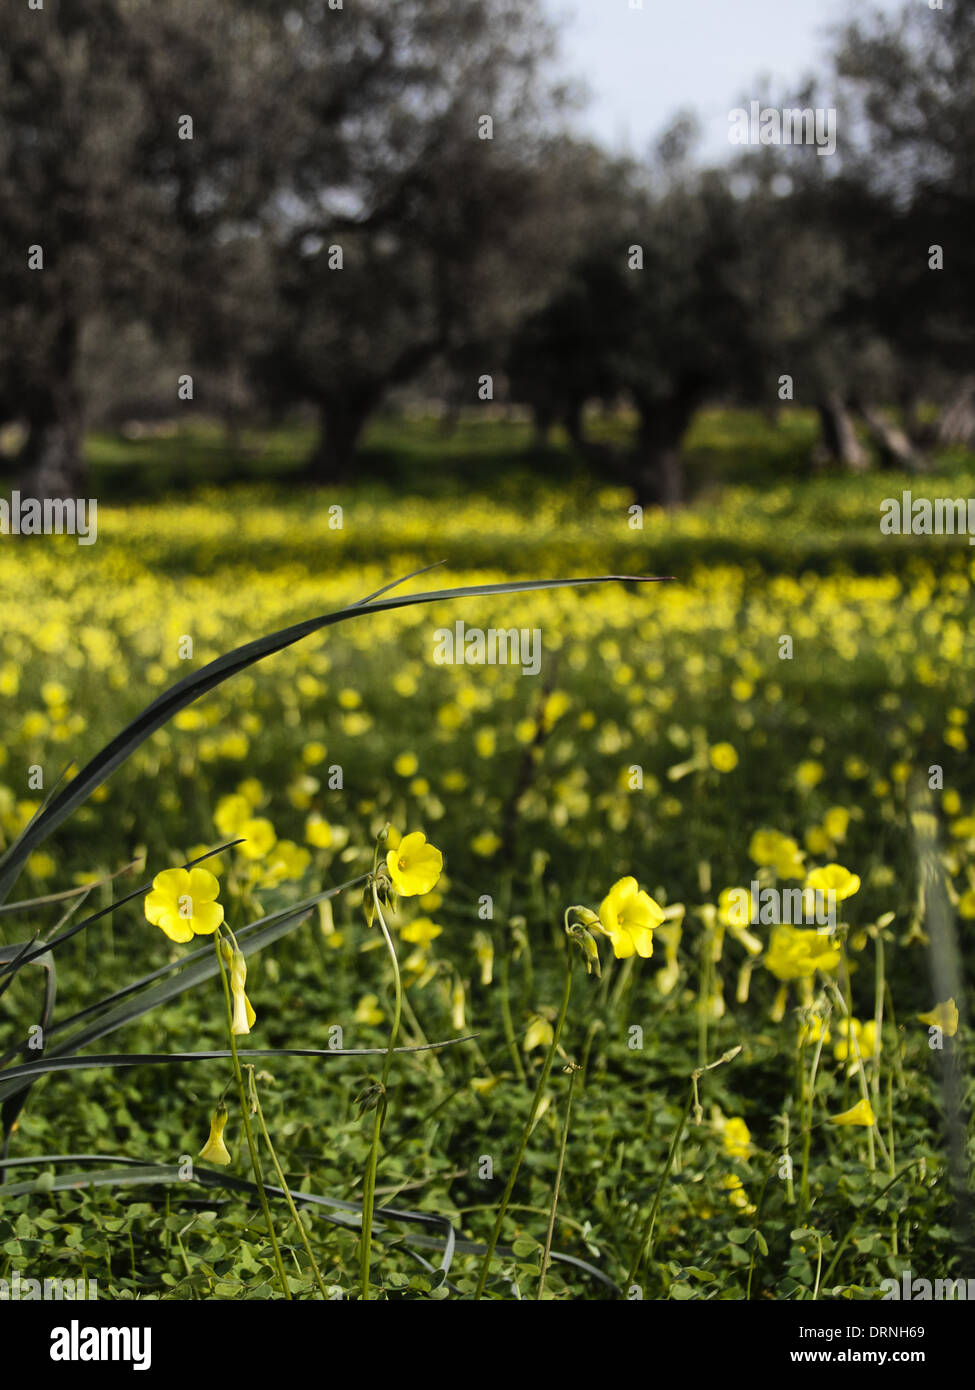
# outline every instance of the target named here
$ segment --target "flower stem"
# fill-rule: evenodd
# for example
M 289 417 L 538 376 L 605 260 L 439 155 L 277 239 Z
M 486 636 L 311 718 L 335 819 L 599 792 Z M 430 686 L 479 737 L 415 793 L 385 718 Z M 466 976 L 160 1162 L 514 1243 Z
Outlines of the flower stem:
M 568 1096 L 562 1134 L 549 1223 L 542 1258 L 537 1300 L 542 1300 L 547 1275 L 554 1232 L 556 1216 L 565 1159 L 572 1105 L 574 1083 L 578 1066 L 571 1064 Z
M 369 1300 L 371 1243 L 377 1167 L 381 1132 L 386 1110 L 386 1097 L 387 1085 L 399 1030 L 402 1011 L 402 984 L 396 951 L 381 909 L 375 882 L 372 891 L 376 913 L 393 966 L 395 997 L 394 1014 L 388 1046 L 384 1059 L 375 1110 L 373 1132 L 364 1180 L 360 1253 L 360 1269 L 361 1299 Z
M 652 1253 L 652 1238 L 664 1186 L 672 1168 L 679 1143 L 685 1129 L 692 1105 L 696 1101 L 697 1091 L 697 1074 L 695 1074 L 683 1112 L 673 1135 L 666 1162 L 660 1177 L 653 1202 L 637 1250 L 636 1256 L 626 1281 L 627 1289 L 634 1284 L 640 1268 L 646 1256 Z
M 483 1259 L 474 1298 L 478 1302 L 483 1295 L 491 1264 L 527 1145 L 547 1083 L 567 1013 L 571 991 L 572 969 L 571 946 L 566 946 L 566 974 L 562 1000 L 559 1015 L 536 1088 L 528 1118 L 524 1127 L 515 1161 L 500 1204 L 489 1243 Z
M 215 938 L 215 948 L 224 992 L 227 1024 L 235 1078 L 240 1102 L 244 1129 L 255 1179 L 267 1227 L 278 1276 L 285 1298 L 291 1302 L 292 1295 L 289 1287 L 275 1233 L 274 1226 L 249 1117 L 248 1103 L 233 1028 L 233 1013 L 229 985 L 221 950 L 221 940 L 218 934 Z
M 507 949 L 502 953 L 500 975 L 500 999 L 503 1030 L 516 1075 L 521 1083 L 526 1084 L 527 1078 L 518 1047 L 514 1030 L 510 1006 L 510 953 Z
M 270 1154 L 274 1169 L 309 1259 L 317 1284 L 324 1300 L 328 1300 L 329 1296 L 310 1244 L 306 1230 L 294 1202 L 290 1189 L 280 1165 L 268 1131 L 260 1102 L 254 1075 L 254 1068 L 252 1064 L 248 1068 L 250 1075 L 250 1092 L 262 1134 Z

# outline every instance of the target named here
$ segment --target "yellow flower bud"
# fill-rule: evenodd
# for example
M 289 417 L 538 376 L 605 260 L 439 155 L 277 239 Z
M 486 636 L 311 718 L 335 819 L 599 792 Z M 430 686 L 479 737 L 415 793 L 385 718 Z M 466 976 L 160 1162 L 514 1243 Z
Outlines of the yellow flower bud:
M 249 1034 L 251 1027 L 256 1021 L 256 1015 L 246 995 L 244 988 L 246 980 L 246 963 L 244 955 L 239 949 L 234 949 L 232 957 L 230 984 L 234 1005 L 231 1032 L 235 1037 Z

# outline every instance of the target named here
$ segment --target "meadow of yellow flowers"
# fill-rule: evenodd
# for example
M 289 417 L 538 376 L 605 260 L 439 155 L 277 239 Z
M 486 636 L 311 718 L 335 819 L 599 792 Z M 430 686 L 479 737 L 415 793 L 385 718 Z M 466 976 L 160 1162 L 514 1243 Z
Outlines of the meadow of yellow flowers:
M 538 483 L 438 496 L 349 489 L 318 501 L 263 485 L 194 493 L 184 501 L 100 508 L 98 544 L 80 551 L 69 537 L 0 543 L 0 847 L 12 846 L 54 790 L 165 690 L 235 646 L 357 601 L 402 574 L 444 560 L 401 592 L 584 575 L 667 576 L 667 580 L 479 596 L 359 615 L 287 647 L 179 710 L 30 855 L 0 918 L 0 1086 L 8 1159 L 0 1209 L 0 1277 L 27 1242 L 42 1239 L 83 1265 L 110 1297 L 872 1299 L 903 1269 L 965 1262 L 970 1036 L 965 1026 L 975 902 L 975 783 L 970 764 L 975 552 L 948 537 L 895 543 L 875 526 L 889 477 L 798 487 L 734 488 L 679 515 L 633 514 L 625 491 Z M 469 629 L 538 632 L 542 665 L 437 663 L 436 634 L 462 620 Z M 54 938 L 58 998 L 32 1051 L 46 957 Z M 116 1063 L 44 1069 L 43 1060 L 85 1055 L 116 1057 Z M 36 936 L 35 959 L 19 970 L 11 948 Z

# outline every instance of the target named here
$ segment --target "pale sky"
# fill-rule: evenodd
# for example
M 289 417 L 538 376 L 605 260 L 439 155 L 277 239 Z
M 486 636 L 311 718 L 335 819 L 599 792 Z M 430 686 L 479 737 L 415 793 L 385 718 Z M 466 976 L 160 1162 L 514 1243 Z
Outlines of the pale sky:
M 574 124 L 613 148 L 641 155 L 679 109 L 692 108 L 702 122 L 701 157 L 714 160 L 728 157 L 728 112 L 743 97 L 762 99 L 798 83 L 809 72 L 826 72 L 827 33 L 831 26 L 866 15 L 871 8 L 898 14 L 906 3 L 924 4 L 925 0 L 759 0 L 643 0 L 643 10 L 629 9 L 630 0 L 543 0 L 562 33 L 563 68 L 586 81 L 593 99 Z M 771 77 L 771 91 L 758 80 L 764 76 Z

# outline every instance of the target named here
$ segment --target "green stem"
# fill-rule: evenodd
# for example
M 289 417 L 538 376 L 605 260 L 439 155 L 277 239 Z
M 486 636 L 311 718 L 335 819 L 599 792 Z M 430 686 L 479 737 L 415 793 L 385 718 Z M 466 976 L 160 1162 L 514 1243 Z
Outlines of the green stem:
M 402 984 L 396 951 L 381 909 L 375 882 L 372 889 L 375 909 L 393 967 L 395 997 L 394 1014 L 388 1047 L 384 1059 L 374 1115 L 373 1133 L 364 1179 L 360 1252 L 360 1271 L 361 1297 L 365 1302 L 369 1300 L 371 1244 L 377 1168 L 381 1133 L 386 1111 L 386 1094 L 388 1081 L 402 1014 Z
M 566 944 L 566 976 L 560 1011 L 535 1092 L 527 1121 L 523 1130 L 517 1155 L 500 1204 L 489 1243 L 483 1259 L 474 1298 L 476 1302 L 482 1298 L 495 1249 L 499 1239 L 503 1223 L 529 1139 L 547 1083 L 567 1013 L 571 991 L 572 969 L 571 944 Z
M 679 1143 L 684 1131 L 691 1108 L 697 1096 L 697 1075 L 695 1074 L 682 1115 L 673 1135 L 665 1166 L 658 1183 L 653 1203 L 646 1222 L 632 1267 L 626 1281 L 627 1290 L 635 1283 L 638 1272 L 646 1257 L 652 1253 L 651 1241 L 662 1196 L 663 1188 L 672 1168 Z
M 510 952 L 505 950 L 501 958 L 500 985 L 500 998 L 503 1030 L 516 1075 L 522 1084 L 527 1084 L 527 1077 L 519 1051 L 514 1030 L 510 1007 Z
M 282 1170 L 269 1134 L 261 1106 L 254 1076 L 254 1068 L 251 1064 L 248 1068 L 250 1075 L 250 1092 L 262 1134 L 268 1149 L 277 1178 L 282 1189 L 309 1259 L 317 1283 L 323 1298 L 327 1301 L 329 1296 L 309 1241 L 307 1233 L 293 1199 L 289 1186 Z
M 807 1212 L 810 1204 L 809 1183 L 809 1170 L 812 1128 L 816 1083 L 826 1030 L 824 1021 L 820 1034 L 809 1078 L 808 1089 L 804 1088 L 801 1113 L 802 1125 L 802 1162 L 800 1186 L 799 1212 L 801 1217 Z M 800 1061 L 802 1049 L 800 1044 Z
M 565 1117 L 562 1134 L 550 1216 L 545 1245 L 543 1253 L 537 1299 L 542 1300 L 546 1280 L 555 1225 L 557 1209 L 564 1166 L 571 1113 L 574 1083 L 577 1069 L 573 1064 L 571 1071 Z
M 270 1209 L 249 1117 L 249 1110 L 233 1027 L 233 1013 L 229 985 L 221 948 L 222 942 L 219 933 L 215 938 L 215 948 L 223 986 L 228 1032 L 234 1072 L 241 1109 L 243 1125 L 255 1179 L 268 1232 L 278 1276 L 285 1298 L 291 1302 L 292 1298 L 276 1237 Z

